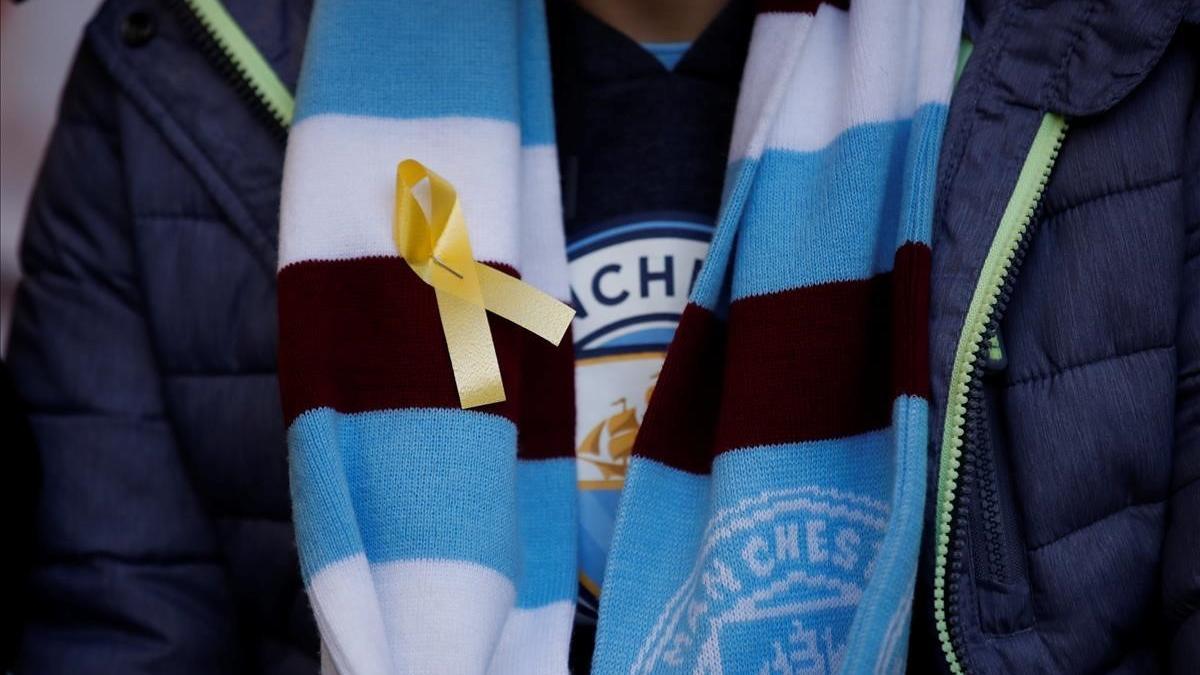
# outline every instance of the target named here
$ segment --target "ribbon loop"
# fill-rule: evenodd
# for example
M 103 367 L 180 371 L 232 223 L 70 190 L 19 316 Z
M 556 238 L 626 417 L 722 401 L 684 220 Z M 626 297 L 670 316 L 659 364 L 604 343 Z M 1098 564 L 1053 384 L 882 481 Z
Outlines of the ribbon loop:
M 486 311 L 492 311 L 555 345 L 559 344 L 574 315 L 570 307 L 517 278 L 476 261 L 471 250 L 466 224 L 456 192 L 451 184 L 416 160 L 406 158 L 397 165 L 393 234 L 398 251 L 413 271 L 435 290 L 441 322 L 462 407 L 470 408 L 506 400 L 496 353 L 486 315 Z M 428 212 L 417 197 L 423 183 L 428 187 Z

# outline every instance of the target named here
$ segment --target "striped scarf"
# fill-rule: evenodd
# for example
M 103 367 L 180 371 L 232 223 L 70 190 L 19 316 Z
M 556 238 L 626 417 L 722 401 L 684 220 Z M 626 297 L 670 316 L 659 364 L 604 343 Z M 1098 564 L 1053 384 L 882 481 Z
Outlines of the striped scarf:
M 928 407 L 927 312 L 934 177 L 960 31 L 961 5 L 956 0 L 819 2 L 766 1 L 755 23 L 736 116 L 724 197 L 714 241 L 665 362 L 634 449 L 604 581 L 594 667 L 596 673 L 846 673 L 903 671 L 924 498 Z M 399 256 L 391 234 L 397 162 L 414 157 L 451 182 L 458 192 L 476 259 L 564 300 L 569 298 L 543 0 L 474 0 L 470 3 L 316 0 L 284 174 L 279 263 L 280 377 L 288 434 L 294 512 L 302 573 L 323 640 L 323 669 L 348 675 L 383 673 L 565 673 L 577 581 L 573 358 L 569 335 L 558 348 L 489 313 L 507 400 L 479 408 L 461 409 L 434 292 Z

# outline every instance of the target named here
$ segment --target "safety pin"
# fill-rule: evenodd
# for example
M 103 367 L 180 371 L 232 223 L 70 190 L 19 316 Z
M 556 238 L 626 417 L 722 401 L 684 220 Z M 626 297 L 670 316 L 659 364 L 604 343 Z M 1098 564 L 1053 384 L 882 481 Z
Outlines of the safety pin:
M 430 256 L 435 263 L 461 280 L 464 279 L 463 275 L 459 273 L 440 260 L 437 256 Z

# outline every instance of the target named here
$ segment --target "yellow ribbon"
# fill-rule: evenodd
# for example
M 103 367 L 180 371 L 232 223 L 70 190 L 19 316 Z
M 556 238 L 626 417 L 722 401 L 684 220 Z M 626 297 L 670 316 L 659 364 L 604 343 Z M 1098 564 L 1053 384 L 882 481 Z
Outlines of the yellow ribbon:
M 434 289 L 462 408 L 470 408 L 506 400 L 495 349 L 486 315 L 490 310 L 555 345 L 559 344 L 574 315 L 574 309 L 518 279 L 474 260 L 466 225 L 455 189 L 451 184 L 416 160 L 406 159 L 397 166 L 393 234 L 398 251 L 415 273 Z M 414 188 L 426 179 L 429 187 L 429 214 L 425 212 L 414 193 Z

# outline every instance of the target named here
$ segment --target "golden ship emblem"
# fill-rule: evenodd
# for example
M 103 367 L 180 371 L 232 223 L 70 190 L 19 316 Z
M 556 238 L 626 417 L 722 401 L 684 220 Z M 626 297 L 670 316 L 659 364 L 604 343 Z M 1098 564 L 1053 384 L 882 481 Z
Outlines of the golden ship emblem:
M 577 450 L 577 457 L 599 468 L 603 480 L 624 479 L 640 425 L 636 408 L 629 407 L 626 398 L 622 397 L 611 404 L 621 409 L 595 425 L 584 438 Z M 654 387 L 653 385 L 645 391 L 645 401 L 649 402 Z

